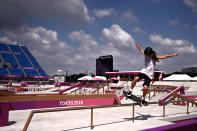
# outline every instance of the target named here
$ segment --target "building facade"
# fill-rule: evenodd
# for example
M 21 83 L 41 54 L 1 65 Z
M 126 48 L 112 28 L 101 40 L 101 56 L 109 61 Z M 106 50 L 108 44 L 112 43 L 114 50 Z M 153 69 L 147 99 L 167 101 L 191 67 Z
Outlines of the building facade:
M 105 72 L 108 72 L 113 71 L 113 56 L 112 55 L 108 55 L 106 56 L 100 56 L 100 57 L 96 59 L 96 74 L 97 76 L 101 76 L 105 75 Z

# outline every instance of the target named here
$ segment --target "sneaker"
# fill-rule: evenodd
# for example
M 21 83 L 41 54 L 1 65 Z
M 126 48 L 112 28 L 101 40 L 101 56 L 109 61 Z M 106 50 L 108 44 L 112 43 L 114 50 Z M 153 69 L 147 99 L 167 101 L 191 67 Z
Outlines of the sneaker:
M 147 106 L 148 104 L 148 102 L 144 100 L 142 100 L 142 105 Z
M 130 90 L 127 94 L 127 97 L 130 97 L 132 93 Z

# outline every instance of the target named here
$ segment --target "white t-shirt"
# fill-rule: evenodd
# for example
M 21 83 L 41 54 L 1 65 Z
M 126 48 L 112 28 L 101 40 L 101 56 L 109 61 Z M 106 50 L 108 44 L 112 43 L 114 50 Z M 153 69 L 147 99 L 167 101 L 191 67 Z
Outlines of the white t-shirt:
M 157 62 L 153 59 L 149 57 L 145 56 L 145 69 L 144 67 L 141 71 L 141 73 L 146 74 L 151 80 L 154 76 L 154 71 L 156 63 Z

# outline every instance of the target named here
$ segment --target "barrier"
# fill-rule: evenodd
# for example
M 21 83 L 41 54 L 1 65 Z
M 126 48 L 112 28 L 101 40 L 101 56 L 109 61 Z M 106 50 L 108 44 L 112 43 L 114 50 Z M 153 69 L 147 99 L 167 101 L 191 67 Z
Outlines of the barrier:
M 150 85 L 150 89 L 148 90 L 149 98 L 150 101 L 151 97 L 151 92 L 153 92 L 154 93 L 152 97 L 156 95 L 156 92 L 166 92 L 170 93 L 171 92 L 178 87 L 170 85 Z
M 65 108 L 48 109 L 37 110 L 33 110 L 31 111 L 29 116 L 24 126 L 23 131 L 26 131 L 31 121 L 31 118 L 32 120 L 34 114 L 39 113 L 53 112 L 66 111 L 77 110 L 81 110 L 90 109 L 91 111 L 90 124 L 90 128 L 92 129 L 94 128 L 93 121 L 93 109 L 106 108 L 119 107 L 128 106 L 132 106 L 133 108 L 132 107 L 133 111 L 132 116 L 133 120 L 132 120 L 134 123 L 134 106 L 138 104 L 137 103 L 133 103 L 131 104 L 126 104 L 112 105 L 96 106 L 79 107 Z
M 50 94 L 36 95 L 30 94 L 32 95 L 22 95 L 6 96 L 0 97 L 0 127 L 8 125 L 9 111 L 12 110 L 21 110 L 30 109 L 47 108 L 60 107 L 79 106 L 101 105 L 116 105 L 121 103 L 115 94 L 104 94 L 84 95 L 62 95 Z
M 72 89 L 76 87 L 77 87 L 81 88 L 84 84 L 85 86 L 85 83 L 77 83 L 77 84 L 70 87 L 66 89 L 60 91 L 59 93 L 60 95 L 67 91 Z
M 128 106 L 132 106 L 132 122 L 134 122 L 135 106 L 135 105 L 139 106 L 138 105 L 137 103 L 132 103 L 128 104 L 124 104 L 110 105 L 92 106 L 80 107 L 76 107 L 62 108 L 46 109 L 36 110 L 32 110 L 29 115 L 27 120 L 24 126 L 23 131 L 26 131 L 34 115 L 34 114 L 39 113 L 55 112 L 66 111 L 81 110 L 89 109 L 91 110 L 90 119 L 90 128 L 92 129 L 94 128 L 93 121 L 93 109 L 106 108 L 119 107 Z M 159 104 L 158 100 L 157 102 L 148 102 L 148 104 Z M 163 108 L 163 117 L 165 117 L 165 108 Z M 189 109 L 187 104 L 187 114 L 189 114 Z M 172 103 L 174 102 L 170 102 L 168 103 Z M 164 106 L 162 107 L 165 107 L 165 103 Z
M 178 87 L 165 96 L 163 98 L 159 99 L 159 106 L 163 106 L 163 117 L 165 117 L 165 105 L 168 103 L 173 103 L 178 102 L 176 103 L 185 102 L 187 103 L 187 114 L 189 114 L 189 103 L 192 103 L 192 105 L 196 105 L 197 107 L 197 102 L 194 101 L 197 99 L 189 99 L 182 95 L 182 94 L 186 93 L 184 91 L 184 87 L 182 86 L 180 87 Z M 177 97 L 182 99 L 181 100 L 175 101 L 176 96 Z M 180 92 L 180 94 L 177 93 Z M 170 102 L 172 100 L 174 101 Z M 170 100 L 168 101 L 166 100 Z
M 163 102 L 169 99 L 169 98 L 176 94 L 178 93 L 176 92 L 180 92 L 182 94 L 184 91 L 183 92 L 184 88 L 183 86 L 179 87 L 176 88 L 167 95 L 160 99 L 159 100 L 159 105 L 163 105 L 165 103 Z

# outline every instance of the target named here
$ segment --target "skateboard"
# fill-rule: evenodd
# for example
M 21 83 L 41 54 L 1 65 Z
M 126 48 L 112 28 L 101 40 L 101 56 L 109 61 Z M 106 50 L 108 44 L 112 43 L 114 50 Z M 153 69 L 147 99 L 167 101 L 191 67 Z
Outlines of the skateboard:
M 128 97 L 127 94 L 129 93 L 125 91 L 123 91 L 123 93 L 126 98 L 126 99 L 130 99 L 136 102 L 137 102 L 137 104 L 141 107 L 142 106 L 141 102 L 142 102 L 141 98 L 138 97 L 132 94 L 130 94 L 132 95 Z

